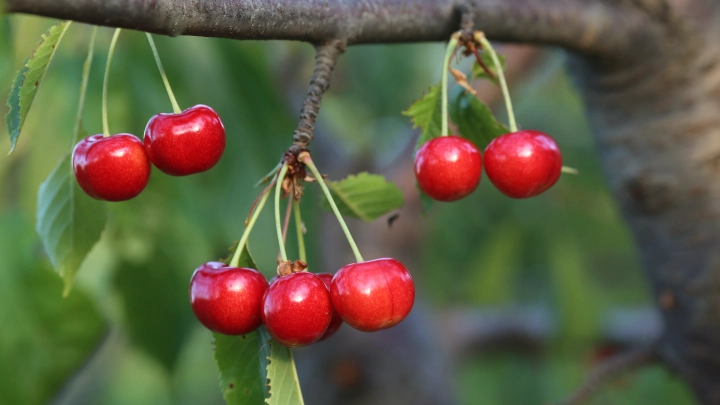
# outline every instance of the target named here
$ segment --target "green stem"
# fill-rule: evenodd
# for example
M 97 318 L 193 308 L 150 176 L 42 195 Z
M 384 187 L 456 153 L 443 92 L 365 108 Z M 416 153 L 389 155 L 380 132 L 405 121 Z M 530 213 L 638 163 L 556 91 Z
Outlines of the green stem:
M 85 62 L 84 61 L 78 106 L 75 123 L 75 127 L 72 135 L 71 146 L 76 144 L 81 125 L 89 78 L 90 70 L 94 53 L 94 47 L 98 26 L 94 26 L 90 38 L 88 52 Z
M 239 261 L 240 256 L 246 245 L 250 234 L 252 229 L 270 194 L 268 191 L 262 197 L 252 215 L 239 242 L 229 265 L 231 267 L 238 267 Z
M 499 82 L 505 102 L 508 115 L 509 124 L 511 132 L 517 132 L 517 126 L 510 96 L 504 74 L 503 68 L 495 51 L 490 42 L 482 34 L 480 37 L 480 41 L 484 49 L 489 52 L 497 71 Z
M 287 260 L 287 256 L 284 244 L 281 226 L 280 209 L 280 199 L 282 187 L 283 180 L 287 172 L 288 168 L 287 164 L 283 164 L 283 165 L 278 176 L 275 192 L 275 212 L 276 228 L 280 250 L 280 254 L 281 260 L 285 261 Z
M 146 33 L 147 38 L 151 48 L 157 65 L 164 84 L 172 105 L 175 114 L 178 114 L 182 112 L 177 102 L 168 80 L 166 75 L 161 61 L 153 39 L 150 33 Z
M 103 133 L 104 137 L 109 137 L 110 135 L 109 127 L 108 123 L 107 106 L 107 101 L 108 85 L 110 68 L 117 40 L 121 31 L 121 28 L 116 28 L 110 44 L 103 83 L 102 106 L 102 113 Z
M 294 214 L 295 218 L 296 231 L 297 235 L 298 243 L 299 254 L 300 260 L 307 263 L 307 259 L 305 245 L 304 240 L 303 227 L 303 223 L 301 217 L 301 213 L 299 203 L 298 201 L 293 201 Z
M 448 73 L 451 57 L 458 43 L 458 39 L 457 34 L 453 34 L 448 44 L 443 62 L 442 76 L 441 81 L 441 136 L 448 136 L 448 87 L 447 83 L 448 79 Z
M 314 163 L 309 155 L 307 155 L 303 158 L 302 162 L 306 164 L 310 169 L 323 191 L 340 225 L 343 230 L 358 263 L 364 261 L 352 236 L 346 224 L 335 203 L 329 190 L 326 185 L 322 176 L 319 172 Z

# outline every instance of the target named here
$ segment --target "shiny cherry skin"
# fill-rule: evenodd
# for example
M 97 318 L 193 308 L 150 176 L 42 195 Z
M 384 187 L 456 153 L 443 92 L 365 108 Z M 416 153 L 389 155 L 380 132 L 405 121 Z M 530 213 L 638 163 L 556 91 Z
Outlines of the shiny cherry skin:
M 191 307 L 196 317 L 205 327 L 215 332 L 228 335 L 242 335 L 254 331 L 261 323 L 261 310 L 262 298 L 268 287 L 268 283 L 264 276 L 255 269 L 234 267 L 229 267 L 223 262 L 208 262 L 197 268 L 192 276 L 189 289 Z
M 177 114 L 157 114 L 150 119 L 146 127 L 144 137 L 144 144 L 148 155 L 153 164 L 164 173 L 175 176 L 183 176 L 207 171 L 219 161 L 224 151 L 226 143 L 226 136 L 224 127 L 217 113 L 210 107 L 203 105 L 196 105 Z
M 306 271 L 302 271 L 279 277 L 268 288 L 263 298 L 262 321 L 268 333 L 278 342 L 288 347 L 298 347 L 308 345 L 317 341 L 323 336 L 331 321 L 333 312 L 328 289 L 320 278 L 314 274 Z
M 382 258 L 363 262 L 349 264 L 340 269 L 333 278 L 330 289 L 333 307 L 345 322 L 355 329 L 367 332 L 371 332 L 392 327 L 402 321 L 410 312 L 414 303 L 415 294 L 414 283 L 408 270 L 397 260 L 390 258 Z
M 416 154 L 414 165 L 415 174 L 419 186 L 427 195 L 436 200 L 448 202 L 457 200 L 465 197 L 474 191 L 480 182 L 482 170 L 482 156 L 474 144 L 466 139 L 456 136 L 445 136 L 432 139 L 421 146 Z
M 138 195 L 148 183 L 151 171 L 151 165 L 142 143 L 138 138 L 130 134 L 123 133 L 105 137 L 101 134 L 91 136 L 83 139 L 76 144 L 72 156 L 72 166 L 77 181 L 81 188 L 91 197 L 96 199 L 114 202 L 128 200 Z
M 339 314 L 333 310 L 333 314 L 329 325 L 325 332 L 318 341 L 322 341 L 326 339 L 335 334 L 342 325 L 343 321 Z M 326 273 L 317 273 L 316 275 L 321 279 L 328 289 L 330 288 L 331 282 L 334 274 Z
M 541 194 L 556 183 L 561 174 L 562 162 L 561 153 L 557 144 L 550 136 L 542 132 L 534 130 L 523 130 L 503 135 L 490 142 L 484 153 L 486 174 L 495 187 L 504 194 L 510 197 L 519 199 L 531 197 Z

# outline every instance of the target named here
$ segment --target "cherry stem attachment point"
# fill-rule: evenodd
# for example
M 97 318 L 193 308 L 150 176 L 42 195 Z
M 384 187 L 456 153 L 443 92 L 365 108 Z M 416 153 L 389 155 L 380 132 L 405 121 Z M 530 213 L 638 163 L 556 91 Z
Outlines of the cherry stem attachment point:
M 443 62 L 441 85 L 441 136 L 448 136 L 448 72 L 451 59 L 454 52 L 458 44 L 459 40 L 458 39 L 460 34 L 459 32 L 452 35 L 447 47 L 445 56 Z
M 168 80 L 161 61 L 158 52 L 151 34 L 146 32 L 147 39 L 152 50 L 154 57 L 164 84 L 172 105 L 174 113 L 177 114 L 181 113 L 182 111 L 177 102 Z
M 304 238 L 303 223 L 301 218 L 301 214 L 300 210 L 299 201 L 294 200 L 293 203 L 295 222 L 298 243 L 298 247 L 300 260 L 307 263 L 307 259 Z
M 359 263 L 364 261 L 352 236 L 326 184 L 325 181 L 314 164 L 310 156 L 307 152 L 302 152 L 298 157 L 299 161 L 305 164 L 310 169 L 324 193 L 351 247 L 357 262 Z
M 240 256 L 246 245 L 250 234 L 254 226 L 256 221 L 266 202 L 269 197 L 270 193 L 265 190 L 262 196 L 250 218 L 238 244 L 235 251 L 233 256 L 229 264 L 230 267 L 238 267 L 239 261 Z
M 279 174 L 276 182 L 274 203 L 275 209 L 275 214 L 276 228 L 280 252 L 280 256 L 281 260 L 286 261 L 287 257 L 283 239 L 283 234 L 281 229 L 280 208 L 279 210 L 280 203 L 280 199 L 282 187 L 283 180 L 288 170 L 287 164 L 283 164 Z
M 105 137 L 109 137 L 110 135 L 108 120 L 107 107 L 107 103 L 108 85 L 110 68 L 116 44 L 121 30 L 120 28 L 116 28 L 113 35 L 109 48 L 106 66 L 103 83 L 102 96 L 102 113 L 103 135 Z
M 476 38 L 487 52 L 489 52 L 496 69 L 501 89 L 506 106 L 508 116 L 510 131 L 515 132 L 518 130 L 515 118 L 511 100 L 502 65 L 499 60 L 497 54 L 489 41 L 485 37 L 483 33 L 476 33 Z

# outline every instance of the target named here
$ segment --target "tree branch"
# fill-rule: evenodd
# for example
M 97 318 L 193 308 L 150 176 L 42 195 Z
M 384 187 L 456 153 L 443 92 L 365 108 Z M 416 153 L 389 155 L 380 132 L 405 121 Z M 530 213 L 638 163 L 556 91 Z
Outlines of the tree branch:
M 646 10 L 627 0 L 482 0 L 375 0 L 356 1 L 348 0 L 39 0 L 6 0 L 8 12 L 32 14 L 99 25 L 126 28 L 173 36 L 186 35 L 240 39 L 280 39 L 324 43 L 337 39 L 345 40 L 346 44 L 443 41 L 460 28 L 461 11 L 469 7 L 473 10 L 475 27 L 486 32 L 489 37 L 499 40 L 558 45 L 584 53 L 617 54 L 618 48 L 629 43 L 628 37 L 647 17 Z

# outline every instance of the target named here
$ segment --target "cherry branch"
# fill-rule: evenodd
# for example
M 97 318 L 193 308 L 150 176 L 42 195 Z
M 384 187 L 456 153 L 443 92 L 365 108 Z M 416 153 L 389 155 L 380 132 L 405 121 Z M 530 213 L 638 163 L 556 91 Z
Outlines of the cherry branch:
M 498 40 L 557 45 L 582 53 L 620 57 L 621 50 L 630 50 L 640 37 L 637 27 L 651 22 L 655 17 L 636 0 L 585 0 L 369 0 L 363 1 L 341 0 L 153 0 L 6 0 L 6 12 L 32 14 L 99 25 L 132 29 L 171 36 L 186 35 L 240 39 L 273 39 L 296 40 L 319 44 L 342 38 L 347 44 L 445 41 L 461 24 L 461 14 L 465 13 L 464 27 L 470 26 L 470 18 L 477 29 L 481 29 L 491 38 Z

